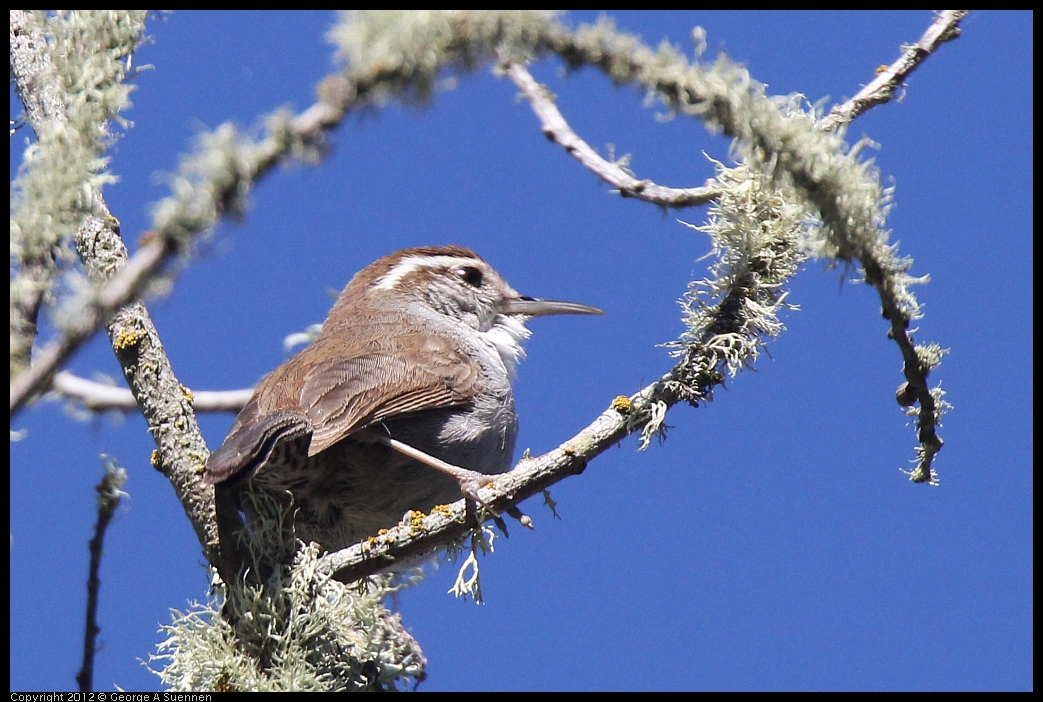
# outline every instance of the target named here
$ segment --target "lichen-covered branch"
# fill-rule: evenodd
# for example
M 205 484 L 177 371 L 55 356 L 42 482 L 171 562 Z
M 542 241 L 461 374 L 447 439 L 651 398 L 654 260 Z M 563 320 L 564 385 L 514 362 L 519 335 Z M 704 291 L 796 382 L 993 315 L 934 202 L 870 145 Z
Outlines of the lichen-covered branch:
M 671 406 L 678 401 L 676 377 L 671 373 L 632 396 L 617 398 L 593 423 L 557 448 L 536 458 L 522 459 L 513 470 L 498 477 L 493 483 L 479 491 L 480 498 L 492 509 L 503 512 L 567 477 L 582 473 L 589 461 L 617 444 L 628 435 L 643 428 L 650 405 L 661 402 Z M 395 563 L 431 552 L 461 538 L 475 527 L 463 499 L 454 504 L 438 507 L 429 514 L 410 513 L 399 526 L 346 549 L 322 557 L 322 569 L 343 582 L 350 582 L 385 570 Z
M 472 69 L 483 57 L 509 66 L 552 51 L 574 69 L 589 65 L 603 71 L 616 85 L 628 85 L 659 98 L 674 114 L 697 117 L 710 129 L 734 137 L 733 152 L 750 167 L 763 173 L 792 202 L 805 202 L 816 211 L 821 224 L 804 244 L 814 255 L 863 266 L 867 281 L 877 289 L 884 313 L 906 361 L 906 380 L 921 408 L 919 423 L 921 457 L 931 457 L 942 444 L 933 432 L 941 409 L 924 382 L 939 354 L 912 353 L 913 344 L 903 336 L 910 321 L 920 316 L 920 307 L 908 286 L 926 281 L 908 274 L 912 261 L 898 256 L 885 227 L 892 192 L 881 184 L 877 169 L 827 127 L 831 122 L 816 123 L 816 113 L 802 109 L 796 98 L 771 98 L 746 70 L 722 56 L 712 65 L 693 63 L 666 41 L 653 50 L 636 37 L 620 31 L 607 18 L 571 31 L 549 14 L 516 12 L 378 12 L 345 13 L 343 21 L 331 34 L 349 64 L 348 75 L 380 73 L 390 79 L 378 92 L 386 100 L 394 96 L 426 99 L 440 70 L 450 67 Z M 943 15 L 928 34 L 925 46 L 930 49 L 955 36 L 962 10 Z M 553 130 L 584 162 L 604 171 L 574 140 L 563 119 L 555 119 Z M 910 475 L 918 482 L 933 480 L 928 458 L 922 458 Z M 536 91 L 530 90 L 546 124 L 554 117 Z M 854 115 L 872 105 L 864 103 L 850 114 Z M 896 70 L 906 76 L 912 65 Z M 523 78 L 516 69 L 511 77 Z
M 55 42 L 91 40 L 90 16 L 73 13 L 46 16 L 12 12 L 12 69 L 39 143 L 15 189 L 26 198 L 12 209 L 12 239 L 21 253 L 12 286 L 12 413 L 46 387 L 64 360 L 103 323 L 158 447 L 153 463 L 172 481 L 210 561 L 216 563 L 213 492 L 198 480 L 208 452 L 194 420 L 194 395 L 178 383 L 143 304 L 134 301 L 173 258 L 190 252 L 195 241 L 225 216 L 243 216 L 255 183 L 290 158 L 314 162 L 324 154 L 326 133 L 355 109 L 429 98 L 445 69 L 471 70 L 496 61 L 528 97 L 547 135 L 622 193 L 666 208 L 713 202 L 708 223 L 696 228 L 710 235 L 719 258 L 708 279 L 694 284 L 684 302 L 689 331 L 672 347 L 679 360 L 674 370 L 633 397 L 618 397 L 590 426 L 549 454 L 522 462 L 480 493 L 492 509 L 518 515 L 516 504 L 567 476 L 582 472 L 589 461 L 630 434 L 640 434 L 642 447 L 663 432 L 665 412 L 677 402 L 703 403 L 725 377 L 753 364 L 766 340 L 782 331 L 777 312 L 787 306 L 785 284 L 807 252 L 861 266 L 879 296 L 906 365 L 898 402 L 917 414 L 920 444 L 913 480 L 932 481 L 931 462 L 941 443 L 934 430 L 945 400 L 925 382 L 944 352 L 935 345 L 915 345 L 907 330 L 921 310 L 909 291 L 911 262 L 896 255 L 885 228 L 890 196 L 877 171 L 831 131 L 885 98 L 930 50 L 954 35 L 962 14 L 942 15 L 938 30 L 883 82 L 824 120 L 792 98 L 772 98 L 740 67 L 723 57 L 711 66 L 691 61 L 667 43 L 654 50 L 606 21 L 572 30 L 551 13 L 524 11 L 370 12 L 346 14 L 329 35 L 348 65 L 319 82 L 317 102 L 298 115 L 279 110 L 263 118 L 259 137 L 228 123 L 201 135 L 170 181 L 172 195 L 158 204 L 142 249 L 130 259 L 99 190 L 106 181 L 103 154 L 112 136 L 104 129 L 125 102 L 125 63 L 141 31 L 129 32 L 112 53 L 101 47 L 51 51 L 41 39 L 49 30 Z M 674 190 L 635 178 L 622 167 L 600 158 L 571 128 L 522 65 L 550 53 L 559 56 L 572 68 L 595 66 L 615 82 L 658 97 L 674 114 L 693 117 L 734 138 L 739 168 L 719 167 L 715 186 Z M 315 587 L 334 600 L 348 596 L 327 577 L 353 581 L 450 543 L 474 528 L 463 502 L 415 516 L 393 530 L 321 559 L 307 548 L 294 567 L 306 572 L 279 585 L 290 593 L 230 590 L 230 597 L 251 596 L 268 621 L 287 623 L 284 609 L 319 603 Z M 41 304 L 72 240 L 94 286 L 59 313 L 61 334 L 26 370 Z M 171 634 L 172 645 L 188 653 L 166 670 L 185 686 L 246 682 L 222 677 L 228 669 L 210 668 L 211 677 L 196 677 L 240 631 L 200 628 L 202 638 L 182 637 L 196 622 L 191 612 Z M 113 90 L 107 113 L 87 113 L 80 130 L 71 75 L 100 66 Z M 290 644 L 286 656 L 313 666 L 314 644 L 335 640 L 344 630 L 334 626 Z M 59 213 L 58 239 L 41 237 L 40 213 Z M 264 651 L 249 661 L 260 685 L 268 681 Z M 307 611 L 300 619 L 338 625 L 329 611 Z M 357 652 L 335 651 L 336 661 L 363 660 Z M 55 176 L 54 164 L 70 159 L 76 168 Z M 414 657 L 410 675 L 422 675 L 422 656 Z M 97 12 L 97 20 L 129 17 Z M 408 636 L 396 640 L 409 649 Z M 92 56 L 108 57 L 95 66 Z
M 631 398 L 618 398 L 592 424 L 553 452 L 523 462 L 480 493 L 493 509 L 515 514 L 517 504 L 565 477 L 582 472 L 589 461 L 630 434 L 639 432 L 643 446 L 663 430 L 664 413 L 674 404 L 707 402 L 727 374 L 752 366 L 766 340 L 782 331 L 777 312 L 787 306 L 785 284 L 807 252 L 862 265 L 866 281 L 877 289 L 906 365 L 906 380 L 897 397 L 903 407 L 919 403 L 920 463 L 913 479 L 932 480 L 931 462 L 942 441 L 933 433 L 943 402 L 939 389 L 929 390 L 925 378 L 943 354 L 937 346 L 915 346 L 906 331 L 920 309 L 908 289 L 910 261 L 897 257 L 884 230 L 890 195 L 872 165 L 864 162 L 819 120 L 793 99 L 769 98 L 745 70 L 723 58 L 711 67 L 693 63 L 666 43 L 654 50 L 605 21 L 571 31 L 550 14 L 534 12 L 351 13 L 331 34 L 349 65 L 320 82 L 317 103 L 298 115 L 278 111 L 263 119 L 264 132 L 256 138 L 227 123 L 200 137 L 171 180 L 172 195 L 157 205 L 145 246 L 130 260 L 100 194 L 106 133 L 94 141 L 76 182 L 93 184 L 89 203 L 64 197 L 56 209 L 70 213 L 64 240 L 34 239 L 36 205 L 25 207 L 26 216 L 12 219 L 24 255 L 13 289 L 12 330 L 33 339 L 44 281 L 56 270 L 65 241 L 73 238 L 91 280 L 97 284 L 62 325 L 63 334 L 25 371 L 26 345 L 13 357 L 12 412 L 46 384 L 59 365 L 104 322 L 137 404 L 145 415 L 159 447 L 154 463 L 171 479 L 211 561 L 215 562 L 212 493 L 197 479 L 208 453 L 194 421 L 193 395 L 177 382 L 145 309 L 133 300 L 171 257 L 187 252 L 195 239 L 225 216 L 242 216 L 255 183 L 287 158 L 314 160 L 322 156 L 326 133 L 352 110 L 397 99 L 426 100 L 446 67 L 468 70 L 496 60 L 530 100 L 548 135 L 623 193 L 663 206 L 685 206 L 713 201 L 708 224 L 696 227 L 710 235 L 719 258 L 709 278 L 694 285 L 686 299 L 687 332 L 673 348 L 679 359 L 676 369 Z M 733 137 L 743 164 L 734 170 L 719 166 L 714 188 L 676 190 L 641 181 L 600 157 L 574 133 L 521 63 L 548 53 L 560 55 L 570 67 L 595 66 L 615 82 L 657 95 L 675 114 L 695 117 Z M 414 515 L 398 528 L 320 560 L 315 576 L 352 581 L 454 541 L 473 528 L 463 501 L 425 515 Z M 63 134 L 72 97 L 58 89 L 30 118 L 46 157 L 47 133 Z M 48 77 L 72 75 L 73 67 L 40 68 L 28 60 L 15 82 L 46 84 Z M 19 15 L 20 30 L 12 20 L 12 44 L 20 55 L 34 16 Z M 47 158 L 40 156 L 26 174 L 46 173 Z M 868 99 L 844 113 L 852 118 L 875 103 Z M 36 191 L 28 177 L 18 187 L 29 196 Z M 35 53 L 50 56 L 37 40 Z
M 17 93 L 25 108 L 27 121 L 31 124 L 66 119 L 61 106 L 51 64 L 45 52 L 46 40 L 41 29 L 33 22 L 31 13 L 24 10 L 10 10 L 10 62 L 12 79 Z M 12 211 L 12 250 L 22 248 L 20 267 L 12 276 L 10 283 L 10 333 L 11 339 L 10 378 L 29 365 L 33 342 L 38 334 L 37 320 L 43 301 L 55 274 L 56 264 L 52 242 L 41 242 L 36 251 L 25 251 L 15 240 L 16 222 Z
M 816 123 L 814 112 L 805 112 L 793 98 L 770 98 L 745 70 L 722 57 L 711 67 L 693 64 L 666 42 L 653 51 L 633 36 L 617 31 L 610 20 L 604 19 L 595 25 L 581 27 L 573 33 L 555 35 L 547 43 L 573 67 L 595 65 L 619 85 L 630 85 L 658 96 L 674 113 L 697 117 L 713 128 L 734 137 L 733 151 L 749 166 L 766 174 L 789 200 L 807 202 L 821 218 L 816 235 L 805 240 L 811 253 L 852 264 L 857 261 L 865 272 L 865 280 L 879 291 L 883 314 L 891 323 L 890 335 L 898 344 L 905 360 L 908 395 L 919 403 L 917 465 L 909 474 L 915 482 L 935 482 L 930 463 L 942 444 L 934 429 L 945 406 L 940 388 L 929 389 L 926 384 L 928 374 L 940 361 L 941 353 L 930 353 L 931 346 L 915 347 L 905 334 L 911 320 L 920 317 L 920 308 L 908 286 L 927 281 L 907 274 L 912 261 L 898 256 L 885 227 L 892 192 L 881 185 L 878 170 L 869 162 L 858 160 L 859 148 L 848 149 L 839 138 Z M 930 33 L 935 44 L 954 37 L 961 13 L 944 16 Z
M 594 422 L 556 449 L 534 459 L 522 459 L 515 468 L 478 493 L 482 500 L 497 512 L 504 512 L 569 476 L 583 472 L 587 463 L 631 434 L 639 433 L 642 448 L 664 431 L 662 421 L 668 408 L 682 401 L 696 406 L 711 399 L 714 388 L 724 382 L 725 374 L 751 365 L 766 338 L 778 335 L 782 328 L 776 313 L 786 306 L 784 286 L 804 258 L 797 243 L 807 226 L 808 212 L 781 197 L 766 179 L 747 168 L 727 169 L 718 163 L 717 179 L 722 193 L 711 209 L 711 224 L 699 228 L 709 233 L 721 258 L 716 265 L 713 281 L 705 281 L 691 293 L 687 315 L 700 332 L 676 345 L 681 360 L 672 371 L 631 397 L 618 397 Z M 418 556 L 463 537 L 473 526 L 463 499 L 452 505 L 436 508 L 430 515 L 410 514 L 402 525 L 323 559 L 324 567 L 346 582 L 384 570 L 392 562 Z
M 103 154 L 116 137 L 108 126 L 128 104 L 129 87 L 124 82 L 127 71 L 126 59 L 140 40 L 146 13 L 108 11 L 60 12 L 50 17 L 41 11 L 10 10 L 11 71 L 14 87 L 25 109 L 26 121 L 36 135 L 36 141 L 27 145 L 19 172 L 12 185 L 11 226 L 12 275 L 11 280 L 11 379 L 17 378 L 29 365 L 30 351 L 37 337 L 37 319 L 44 300 L 53 295 L 58 275 L 72 265 L 71 242 L 80 228 L 102 226 L 112 218 L 100 194 L 102 185 L 111 181 Z
M 263 586 L 249 586 L 226 591 L 225 598 L 214 597 L 205 603 L 191 603 L 188 612 L 173 611 L 172 624 L 162 627 L 166 637 L 149 661 L 164 664 L 156 673 L 172 691 L 389 691 L 424 680 L 426 661 L 419 645 L 402 624 L 400 614 L 391 612 L 383 603 L 405 585 L 386 575 L 361 585 L 345 585 L 320 571 L 316 544 L 301 548 L 285 573 L 277 573 Z M 226 616 L 230 608 L 241 614 L 236 619 Z
M 12 249 L 18 252 L 18 282 L 22 266 L 47 257 L 55 261 L 66 255 L 70 242 L 75 246 L 89 280 L 97 286 L 72 301 L 59 322 L 63 332 L 40 353 L 32 365 L 11 379 L 12 414 L 45 385 L 59 367 L 101 324 L 107 324 L 110 339 L 136 402 L 147 421 L 158 448 L 152 461 L 172 482 L 208 558 L 216 558 L 217 537 L 213 517 L 212 491 L 197 479 L 207 452 L 188 399 L 170 366 L 149 315 L 140 302 L 131 303 L 145 275 L 141 272 L 159 265 L 161 247 L 147 247 L 129 263 L 117 220 L 107 210 L 100 188 L 108 179 L 99 171 L 105 164 L 100 155 L 111 141 L 107 125 L 127 103 L 127 66 L 124 62 L 141 39 L 146 14 L 100 11 L 24 14 L 12 10 L 12 35 L 27 39 L 11 61 L 23 67 L 13 71 L 26 107 L 28 121 L 39 139 L 30 149 L 16 184 L 12 220 Z M 25 287 L 12 282 L 12 300 Z

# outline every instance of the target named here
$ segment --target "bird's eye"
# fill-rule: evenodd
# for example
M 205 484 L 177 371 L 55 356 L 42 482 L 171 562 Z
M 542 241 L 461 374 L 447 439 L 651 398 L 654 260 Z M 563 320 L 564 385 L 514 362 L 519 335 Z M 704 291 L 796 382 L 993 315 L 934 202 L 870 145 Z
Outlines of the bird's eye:
M 482 272 L 478 268 L 469 266 L 457 268 L 454 272 L 465 282 L 472 287 L 480 287 L 483 283 L 484 277 Z

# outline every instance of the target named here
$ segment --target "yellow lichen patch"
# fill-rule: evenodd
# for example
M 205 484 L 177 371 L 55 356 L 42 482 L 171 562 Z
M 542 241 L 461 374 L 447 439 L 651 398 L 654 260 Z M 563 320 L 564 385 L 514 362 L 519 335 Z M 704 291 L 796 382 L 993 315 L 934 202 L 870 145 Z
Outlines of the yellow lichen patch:
M 611 404 L 611 408 L 624 415 L 631 411 L 634 405 L 628 397 L 620 395 L 615 398 Z
M 196 452 L 192 452 L 188 455 L 190 459 L 195 462 L 197 472 L 202 473 L 205 469 L 206 459 L 203 458 L 202 454 Z
M 121 331 L 113 341 L 114 348 L 118 351 L 126 349 L 137 345 L 146 335 L 145 331 L 138 328 L 128 328 Z
M 411 529 L 421 529 L 423 521 L 426 515 L 422 512 L 413 510 L 408 512 L 405 518 Z
M 194 393 L 187 387 L 182 384 L 178 384 L 184 396 L 190 404 L 194 402 Z
M 153 467 L 158 469 L 161 461 L 160 457 L 160 453 L 157 449 L 153 449 L 150 456 L 150 462 Z

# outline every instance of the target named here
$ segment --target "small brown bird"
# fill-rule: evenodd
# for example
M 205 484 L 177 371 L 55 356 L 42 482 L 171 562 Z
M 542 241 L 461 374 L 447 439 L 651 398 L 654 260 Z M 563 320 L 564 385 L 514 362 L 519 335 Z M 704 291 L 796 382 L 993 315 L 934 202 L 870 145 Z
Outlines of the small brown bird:
M 604 314 L 600 309 L 575 303 L 535 299 L 519 295 L 483 260 L 467 248 L 448 246 L 405 249 L 381 258 L 358 273 L 339 296 L 316 341 L 265 377 L 233 424 L 223 445 L 209 456 L 204 480 L 227 493 L 247 480 L 293 494 L 296 536 L 306 542 L 315 541 L 328 551 L 338 550 L 396 524 L 408 510 L 427 510 L 465 495 L 474 499 L 477 489 L 510 467 L 518 428 L 511 386 L 515 365 L 525 355 L 520 343 L 530 335 L 524 324 L 531 317 L 561 314 Z

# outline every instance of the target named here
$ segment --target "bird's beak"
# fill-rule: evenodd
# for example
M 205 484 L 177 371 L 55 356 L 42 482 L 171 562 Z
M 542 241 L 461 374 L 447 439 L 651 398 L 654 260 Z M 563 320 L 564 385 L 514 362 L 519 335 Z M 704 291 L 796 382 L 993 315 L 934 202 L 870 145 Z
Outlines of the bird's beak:
M 526 296 L 520 296 L 505 301 L 502 312 L 509 315 L 523 315 L 529 317 L 570 314 L 603 315 L 603 311 L 594 307 L 577 303 L 562 301 L 538 299 Z

